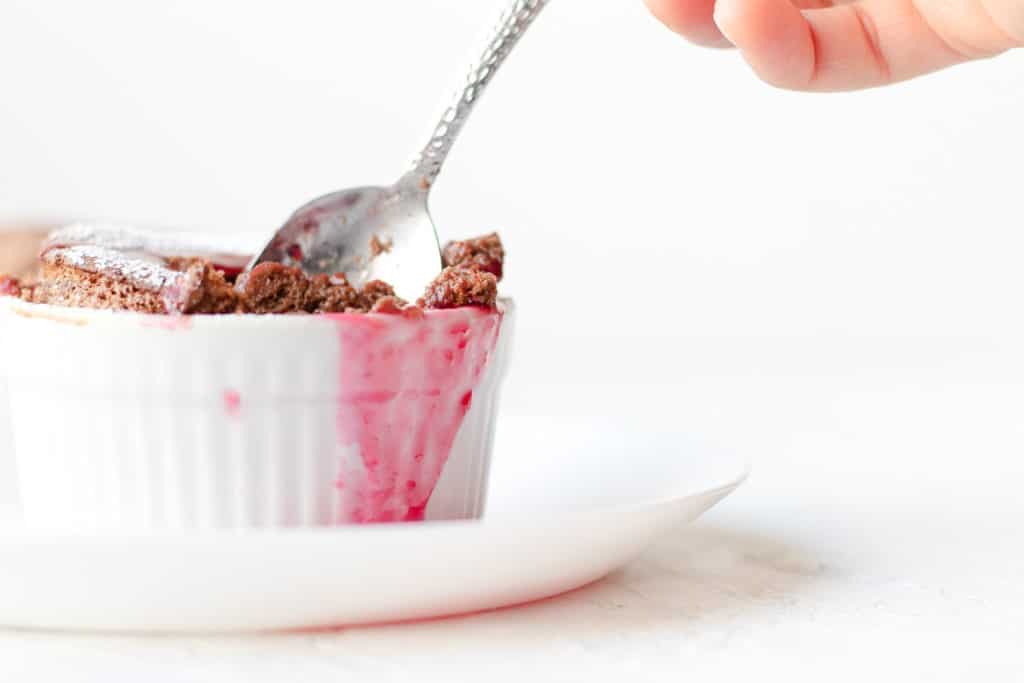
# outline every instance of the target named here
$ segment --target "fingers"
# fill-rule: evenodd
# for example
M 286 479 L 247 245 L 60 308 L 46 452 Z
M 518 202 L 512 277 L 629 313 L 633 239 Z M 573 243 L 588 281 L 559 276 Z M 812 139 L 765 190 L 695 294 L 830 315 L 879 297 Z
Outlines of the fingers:
M 953 2 L 934 0 L 865 0 L 843 5 L 843 0 L 645 0 L 653 13 L 672 30 L 699 44 L 720 47 L 737 46 L 756 73 L 769 83 L 788 89 L 827 91 L 866 88 L 903 80 L 970 59 L 994 55 L 1023 43 L 1024 13 L 1018 0 L 991 0 L 987 3 L 967 1 Z
M 713 16 L 715 0 L 645 0 L 648 7 L 655 16 L 670 29 L 697 44 L 710 47 L 729 47 L 730 43 L 723 35 L 714 22 Z
M 759 76 L 771 84 L 790 89 L 828 91 L 867 88 L 905 79 L 952 65 L 977 55 L 962 48 L 950 37 L 964 28 L 962 23 L 941 33 L 911 0 L 866 0 L 845 6 L 799 10 L 788 0 L 718 0 L 714 12 L 714 20 L 724 35 L 741 50 L 744 57 Z M 1007 48 L 1000 42 L 984 53 L 991 54 Z
M 712 47 L 732 47 L 732 43 L 722 34 L 714 19 L 715 0 L 644 0 L 650 10 L 664 25 L 696 44 Z M 848 0 L 791 0 L 796 6 L 807 9 L 829 7 Z
M 802 87 L 810 83 L 814 74 L 816 59 L 816 48 L 810 30 L 800 11 L 787 0 L 717 0 L 713 18 L 727 38 L 740 49 L 745 59 L 763 80 L 781 87 Z

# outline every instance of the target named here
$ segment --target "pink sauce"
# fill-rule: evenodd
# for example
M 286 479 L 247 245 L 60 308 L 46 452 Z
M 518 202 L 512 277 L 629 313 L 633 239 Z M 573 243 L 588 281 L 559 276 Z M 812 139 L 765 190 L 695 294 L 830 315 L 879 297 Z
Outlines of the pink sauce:
M 191 329 L 192 325 L 192 317 L 179 315 L 147 315 L 141 324 L 144 327 L 161 329 L 171 331 L 182 331 Z
M 237 418 L 241 415 L 241 405 L 242 401 L 240 393 L 234 390 L 228 389 L 223 392 L 222 398 L 225 412 L 228 417 Z
M 421 520 L 465 416 L 471 406 L 473 394 L 495 348 L 503 314 L 499 312 L 470 307 L 441 311 L 430 311 L 417 320 L 395 315 L 331 315 L 337 322 L 341 352 L 336 434 L 342 446 L 357 445 L 363 468 L 357 476 L 344 466 L 337 482 L 341 502 L 340 521 L 365 523 Z
M 0 296 L 10 296 L 14 297 L 19 295 L 20 291 L 20 285 L 18 280 L 6 276 L 0 275 Z

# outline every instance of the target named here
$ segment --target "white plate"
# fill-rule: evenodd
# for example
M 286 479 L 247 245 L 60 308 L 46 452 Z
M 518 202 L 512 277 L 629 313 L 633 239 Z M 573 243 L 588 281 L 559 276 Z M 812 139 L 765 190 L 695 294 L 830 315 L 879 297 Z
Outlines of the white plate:
M 427 618 L 505 606 L 551 596 L 590 583 L 629 562 L 658 535 L 679 524 L 693 520 L 733 490 L 746 476 L 744 463 L 683 439 L 643 429 L 518 417 L 501 422 L 488 511 L 485 521 L 230 533 L 187 536 L 42 536 L 18 529 L 10 520 L 0 531 L 0 624 L 17 627 L 129 631 L 214 631 L 298 629 L 347 624 Z

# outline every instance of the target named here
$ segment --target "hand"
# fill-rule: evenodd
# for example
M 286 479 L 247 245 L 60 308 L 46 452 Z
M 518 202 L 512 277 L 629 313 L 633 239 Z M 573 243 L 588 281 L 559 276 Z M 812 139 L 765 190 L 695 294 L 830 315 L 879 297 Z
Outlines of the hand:
M 698 44 L 721 47 L 736 46 L 759 77 L 769 83 L 786 89 L 824 91 L 850 90 L 877 86 L 903 80 L 969 60 L 989 57 L 1024 44 L 1024 0 L 860 0 L 845 4 L 840 0 L 645 0 L 653 13 L 670 28 Z

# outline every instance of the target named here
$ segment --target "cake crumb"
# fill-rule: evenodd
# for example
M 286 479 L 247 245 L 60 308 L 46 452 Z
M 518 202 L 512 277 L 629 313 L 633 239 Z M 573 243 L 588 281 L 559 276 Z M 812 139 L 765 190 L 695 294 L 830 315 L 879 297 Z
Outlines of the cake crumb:
M 493 274 L 499 282 L 503 276 L 505 253 L 500 237 L 496 232 L 481 237 L 459 241 L 451 241 L 446 244 L 442 253 L 444 266 L 474 268 Z
M 393 246 L 393 239 L 389 238 L 382 238 L 375 234 L 371 239 L 369 244 L 371 255 L 371 259 L 375 258 L 383 253 L 390 253 Z
M 391 296 L 386 296 L 377 300 L 370 309 L 370 313 L 397 314 L 402 314 L 406 303 L 397 297 Z
M 175 309 L 183 314 L 225 314 L 237 312 L 241 306 L 238 294 L 227 280 L 223 272 L 215 268 L 207 261 L 196 259 L 185 267 L 182 273 L 179 286 L 183 295 L 179 301 L 172 301 L 164 294 L 169 309 Z
M 392 286 L 381 280 L 371 280 L 364 285 L 360 293 L 360 307 L 365 311 L 372 310 L 375 305 L 380 299 L 386 298 L 393 298 L 398 299 Z M 403 306 L 406 302 L 402 301 Z
M 345 275 L 340 273 L 332 276 L 321 274 L 311 278 L 306 296 L 304 309 L 311 313 L 340 313 L 352 308 L 359 308 L 360 304 L 359 292 L 349 283 Z
M 429 309 L 444 309 L 465 306 L 479 306 L 489 308 L 495 307 L 497 299 L 497 277 L 492 273 L 474 268 L 458 267 L 446 267 L 442 272 L 428 287 L 423 298 L 419 303 L 423 307 Z
M 239 294 L 244 312 L 260 314 L 276 314 L 305 309 L 306 297 L 310 282 L 301 270 L 273 262 L 266 262 L 258 265 L 248 272 L 239 277 L 235 285 L 235 291 Z

